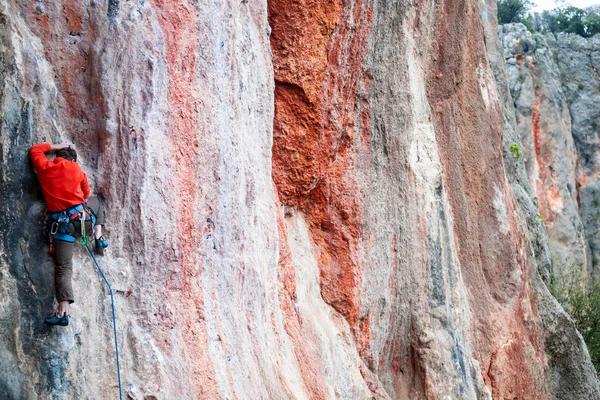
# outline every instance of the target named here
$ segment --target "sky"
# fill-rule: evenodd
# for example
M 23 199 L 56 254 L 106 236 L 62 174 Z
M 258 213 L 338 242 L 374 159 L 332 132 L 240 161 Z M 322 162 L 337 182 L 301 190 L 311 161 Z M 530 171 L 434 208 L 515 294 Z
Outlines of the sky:
M 556 5 L 554 0 L 532 0 L 537 5 L 533 9 L 533 11 L 538 12 L 545 10 L 549 10 L 554 9 Z M 567 0 L 566 3 L 574 6 L 580 8 L 585 8 L 594 5 L 600 5 L 600 0 Z

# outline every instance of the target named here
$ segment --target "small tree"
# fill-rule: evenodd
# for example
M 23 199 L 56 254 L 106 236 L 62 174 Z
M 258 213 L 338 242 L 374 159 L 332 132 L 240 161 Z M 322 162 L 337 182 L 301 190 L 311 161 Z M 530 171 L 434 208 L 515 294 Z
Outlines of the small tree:
M 521 22 L 525 25 L 530 32 L 543 32 L 543 30 L 544 22 L 540 13 L 529 13 Z
M 581 36 L 586 37 L 586 31 L 584 25 L 584 21 L 586 17 L 586 13 L 584 10 L 571 6 L 562 9 L 558 9 L 558 12 L 555 17 L 560 31 L 570 33 L 575 33 Z
M 586 32 L 587 36 L 591 37 L 596 34 L 600 33 L 600 6 L 594 6 L 596 7 L 591 7 L 587 9 L 588 13 L 585 20 Z
M 529 10 L 534 4 L 529 0 L 498 0 L 497 4 L 498 10 L 498 17 L 499 23 L 503 24 L 510 23 L 519 22 L 523 22 L 526 14 Z
M 545 33 L 556 33 L 560 32 L 575 33 L 583 37 L 590 37 L 600 32 L 600 6 L 589 7 L 585 9 L 581 9 L 576 7 L 564 5 L 558 8 L 540 13 L 531 13 L 524 17 L 519 21 L 515 21 L 524 23 L 530 31 L 535 31 Z M 498 3 L 499 7 L 500 12 L 500 3 Z M 500 14 L 499 15 L 499 23 L 500 21 Z

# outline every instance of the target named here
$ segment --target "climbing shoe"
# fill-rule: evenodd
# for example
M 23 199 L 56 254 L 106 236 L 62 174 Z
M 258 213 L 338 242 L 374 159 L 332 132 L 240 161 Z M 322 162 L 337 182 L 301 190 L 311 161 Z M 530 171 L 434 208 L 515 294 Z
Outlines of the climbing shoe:
M 48 325 L 68 326 L 69 322 L 69 318 L 67 314 L 62 317 L 58 317 L 57 313 L 56 312 L 44 319 L 44 323 Z
M 95 239 L 95 245 L 96 249 L 100 250 L 105 248 L 108 247 L 108 240 L 107 242 L 104 238 L 104 236 L 99 237 L 101 238 Z

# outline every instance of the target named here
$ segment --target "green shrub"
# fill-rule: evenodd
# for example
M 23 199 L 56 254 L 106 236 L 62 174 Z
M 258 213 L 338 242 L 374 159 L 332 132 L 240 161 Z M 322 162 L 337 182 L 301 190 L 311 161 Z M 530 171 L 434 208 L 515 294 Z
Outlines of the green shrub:
M 538 213 L 535 217 L 534 221 L 533 219 L 533 224 L 536 226 L 538 226 L 546 222 L 545 218 L 540 214 L 542 213 Z
M 580 269 L 576 269 L 573 273 L 563 273 L 553 277 L 550 287 L 550 291 L 563 307 L 568 312 L 575 322 L 576 327 L 583 337 L 586 344 L 597 373 L 600 377 L 600 279 L 587 277 L 585 273 Z
M 519 145 L 515 143 L 514 143 L 512 144 L 511 144 L 509 149 L 512 154 L 514 159 L 520 159 L 522 154 L 521 153 L 521 149 Z

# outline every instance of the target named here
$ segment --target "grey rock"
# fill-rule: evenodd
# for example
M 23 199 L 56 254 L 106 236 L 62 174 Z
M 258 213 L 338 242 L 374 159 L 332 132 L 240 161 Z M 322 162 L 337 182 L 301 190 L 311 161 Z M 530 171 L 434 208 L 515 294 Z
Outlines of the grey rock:
M 534 195 L 537 201 L 539 212 L 538 224 L 543 221 L 548 231 L 554 271 L 584 268 L 589 269 L 591 265 L 585 243 L 585 239 L 577 201 L 577 170 L 579 163 L 578 153 L 571 134 L 571 118 L 561 83 L 559 71 L 554 60 L 552 51 L 544 37 L 538 34 L 532 34 L 521 24 L 510 24 L 499 27 L 499 33 L 504 49 L 504 57 L 508 60 L 507 67 L 516 118 L 516 127 L 531 188 L 535 190 Z
M 600 179 L 597 179 L 581 187 L 579 191 L 579 197 L 581 210 L 581 214 L 585 228 L 585 232 L 587 241 L 590 251 L 593 264 L 597 267 L 600 263 Z M 595 273 L 599 272 L 596 267 Z
M 508 97 L 502 67 L 495 77 L 500 96 L 504 103 L 512 102 L 512 107 L 503 107 L 505 126 L 505 149 L 509 141 L 523 149 L 523 168 L 505 152 L 505 165 L 514 195 L 526 219 L 530 248 L 535 256 L 535 266 L 540 275 L 534 274 L 532 280 L 538 300 L 539 313 L 544 325 L 544 341 L 548 358 L 552 396 L 557 399 L 600 399 L 600 386 L 583 340 L 571 319 L 546 288 L 552 274 L 574 265 L 591 266 L 583 227 L 588 225 L 585 214 L 580 214 L 576 192 L 578 175 L 579 155 L 571 133 L 571 115 L 552 47 L 553 37 L 549 35 L 550 45 L 542 35 L 533 35 L 521 24 L 501 25 L 498 30 L 510 91 Z M 487 35 L 487 48 L 490 59 L 497 58 L 498 48 L 492 35 Z M 561 207 L 547 202 L 549 188 L 562 199 Z M 540 216 L 544 210 L 552 217 L 552 221 L 545 221 Z M 526 170 L 528 184 L 523 184 L 522 170 Z

